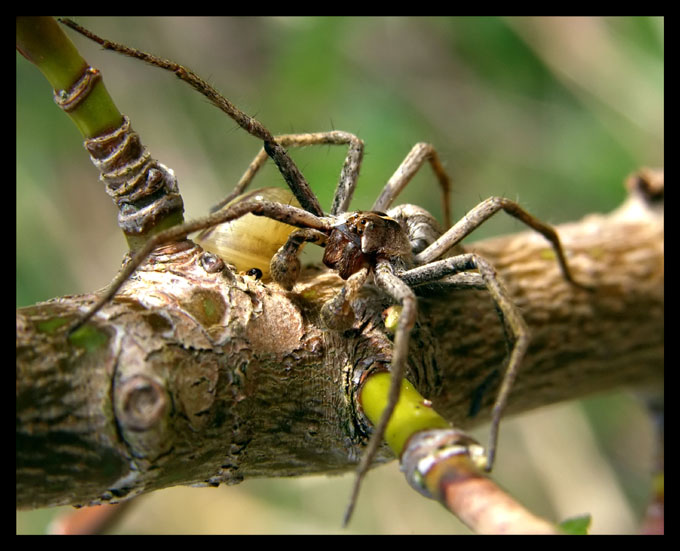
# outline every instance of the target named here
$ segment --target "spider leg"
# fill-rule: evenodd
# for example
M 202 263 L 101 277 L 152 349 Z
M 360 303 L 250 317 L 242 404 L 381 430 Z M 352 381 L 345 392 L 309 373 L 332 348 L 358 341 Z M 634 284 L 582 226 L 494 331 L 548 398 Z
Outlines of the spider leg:
M 451 225 L 450 206 L 450 179 L 443 166 L 436 151 L 432 145 L 420 142 L 414 146 L 398 168 L 385 185 L 381 193 L 375 201 L 371 210 L 385 212 L 395 199 L 425 162 L 429 161 L 442 189 L 444 220 L 446 228 Z
M 295 226 L 325 231 L 330 230 L 330 223 L 326 218 L 318 217 L 307 211 L 293 206 L 264 200 L 248 200 L 236 203 L 221 211 L 183 224 L 172 227 L 153 236 L 134 255 L 116 276 L 106 290 L 86 313 L 69 328 L 70 334 L 86 322 L 117 293 L 120 288 L 151 253 L 159 246 L 184 239 L 190 234 L 200 230 L 238 218 L 249 213 L 268 217 Z
M 438 292 L 442 289 L 450 290 L 469 289 L 486 290 L 487 286 L 480 274 L 475 272 L 463 272 L 446 276 L 439 280 L 435 280 L 421 284 L 416 288 L 420 292 L 425 291 Z
M 394 299 L 402 305 L 402 309 L 395 334 L 392 358 L 390 368 L 391 378 L 387 404 L 377 425 L 374 430 L 358 465 L 350 502 L 344 516 L 344 524 L 346 525 L 352 514 L 358 495 L 362 481 L 370 466 L 383 440 L 385 431 L 399 398 L 401 387 L 401 383 L 404 378 L 407 366 L 408 348 L 411 331 L 415 323 L 417 312 L 417 299 L 410 287 L 396 275 L 390 263 L 385 260 L 380 260 L 375 269 L 375 281 L 382 288 Z
M 354 322 L 354 313 L 351 307 L 351 303 L 367 279 L 369 274 L 368 268 L 362 268 L 348 278 L 340 291 L 323 305 L 320 313 L 322 323 L 329 329 L 339 331 L 348 329 Z
M 349 145 L 347 155 L 345 159 L 331 209 L 331 214 L 335 215 L 346 211 L 348 207 L 358 180 L 359 172 L 363 156 L 364 142 L 353 134 L 341 131 L 277 135 L 275 141 L 283 147 L 303 147 L 311 145 Z M 211 212 L 218 210 L 238 195 L 242 194 L 252 181 L 259 170 L 269 157 L 263 147 L 256 156 L 247 169 L 232 192 L 224 199 L 212 208 Z
M 476 206 L 437 240 L 424 250 L 415 256 L 416 265 L 424 265 L 433 260 L 441 257 L 489 218 L 501 210 L 516 218 L 541 234 L 551 243 L 564 278 L 573 285 L 582 288 L 588 288 L 575 281 L 568 266 L 558 234 L 552 227 L 544 223 L 529 213 L 514 201 L 500 197 L 490 197 Z
M 211 213 L 219 211 L 221 209 L 239 195 L 243 194 L 250 184 L 259 170 L 264 164 L 269 157 L 263 147 L 250 164 L 233 190 L 224 198 L 210 209 Z
M 325 245 L 328 236 L 324 233 L 314 229 L 308 228 L 294 230 L 288 238 L 286 242 L 276 253 L 271 259 L 270 268 L 271 275 L 274 280 L 286 290 L 292 289 L 298 277 L 301 267 L 298 256 L 301 248 L 304 243 L 311 242 L 321 246 Z
M 242 128 L 250 134 L 264 141 L 264 148 L 268 155 L 273 159 L 290 188 L 304 209 L 318 216 L 323 216 L 323 212 L 317 199 L 303 176 L 283 147 L 276 140 L 269 130 L 254 118 L 247 115 L 239 109 L 209 84 L 187 68 L 175 63 L 127 46 L 104 39 L 70 20 L 60 17 L 59 21 L 88 38 L 98 43 L 105 49 L 111 50 L 130 57 L 138 59 L 158 67 L 172 72 L 181 80 L 185 82 L 207 98 L 213 104 L 229 116 Z
M 402 281 L 411 287 L 439 280 L 444 277 L 476 269 L 493 299 L 501 315 L 504 326 L 508 328 L 514 338 L 514 342 L 504 377 L 492 410 L 491 427 L 487 452 L 487 462 L 486 469 L 491 470 L 495 457 L 498 434 L 499 424 L 522 360 L 527 350 L 530 338 L 528 327 L 519 310 L 510 297 L 508 292 L 498 277 L 493 267 L 482 257 L 473 253 L 467 253 L 420 266 L 398 274 Z

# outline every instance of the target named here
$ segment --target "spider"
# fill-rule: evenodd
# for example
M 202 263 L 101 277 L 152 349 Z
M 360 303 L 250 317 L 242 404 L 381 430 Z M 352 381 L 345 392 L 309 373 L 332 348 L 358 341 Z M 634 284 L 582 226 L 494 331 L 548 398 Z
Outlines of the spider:
M 561 272 L 567 281 L 578 287 L 571 274 L 557 233 L 514 202 L 505 198 L 493 197 L 481 202 L 452 226 L 448 209 L 450 181 L 433 146 L 425 143 L 416 144 L 386 184 L 369 211 L 349 211 L 349 205 L 357 183 L 363 154 L 363 142 L 353 134 L 340 131 L 274 136 L 258 121 L 242 112 L 202 79 L 183 66 L 101 38 L 71 21 L 59 20 L 73 29 L 109 49 L 171 71 L 206 97 L 250 134 L 264 142 L 264 146 L 230 196 L 214 208 L 212 214 L 156 234 L 132 257 L 97 301 L 72 329 L 79 327 L 107 303 L 154 249 L 164 244 L 186 238 L 190 234 L 252 214 L 267 217 L 296 227 L 271 259 L 271 277 L 286 290 L 292 289 L 300 271 L 299 252 L 302 245 L 309 242 L 324 247 L 323 263 L 337 272 L 345 282 L 341 290 L 322 306 L 321 320 L 330 330 L 342 330 L 352 325 L 352 301 L 369 278 L 402 308 L 395 331 L 390 370 L 391 380 L 387 405 L 358 465 L 351 500 L 345 516 L 345 523 L 349 520 L 361 483 L 381 444 L 385 430 L 399 397 L 401 383 L 406 371 L 409 337 L 417 317 L 417 298 L 414 289 L 435 282 L 454 283 L 459 287 L 486 288 L 495 302 L 502 322 L 512 336 L 512 346 L 503 380 L 494 403 L 485 468 L 490 471 L 494 463 L 499 425 L 512 386 L 529 343 L 529 328 L 490 264 L 479 255 L 472 253 L 451 254 L 462 240 L 486 220 L 501 210 L 518 219 L 544 236 L 554 249 Z M 325 214 L 312 190 L 284 148 L 313 144 L 348 145 L 348 151 L 329 213 Z M 411 205 L 392 206 L 397 196 L 426 162 L 430 164 L 442 188 L 445 224 L 449 229 L 442 234 L 434 218 L 424 209 Z M 274 161 L 301 207 L 275 202 L 254 194 L 229 203 L 245 190 L 268 156 Z

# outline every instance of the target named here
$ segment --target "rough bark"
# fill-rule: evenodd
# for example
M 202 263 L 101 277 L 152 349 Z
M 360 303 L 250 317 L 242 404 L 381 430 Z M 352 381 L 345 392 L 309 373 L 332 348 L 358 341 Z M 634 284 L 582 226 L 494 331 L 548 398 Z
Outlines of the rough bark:
M 353 403 L 357 385 L 365 371 L 390 364 L 391 342 L 380 316 L 389 303 L 382 293 L 368 285 L 355 305 L 356 324 L 345 334 L 323 330 L 317 317 L 321 305 L 342 283 L 336 275 L 311 266 L 292 292 L 225 271 L 205 269 L 200 250 L 183 241 L 156 254 L 89 325 L 69 337 L 65 329 L 94 295 L 63 297 L 17 311 L 16 446 L 18 508 L 110 502 L 160 488 L 180 484 L 234 484 L 246 478 L 340 472 L 354 468 L 365 443 L 368 427 Z M 590 293 L 563 282 L 548 243 L 538 234 L 527 232 L 472 244 L 468 249 L 484 255 L 497 269 L 523 313 L 532 333 L 532 342 L 508 406 L 512 413 L 625 385 L 640 385 L 663 380 L 664 330 L 663 195 L 631 183 L 631 197 L 617 212 L 593 216 L 557 228 L 577 280 L 594 288 Z M 487 420 L 501 376 L 507 348 L 503 327 L 487 292 L 441 288 L 424 289 L 419 299 L 419 321 L 412 335 L 409 378 L 455 426 L 464 428 Z M 378 459 L 391 459 L 386 447 Z

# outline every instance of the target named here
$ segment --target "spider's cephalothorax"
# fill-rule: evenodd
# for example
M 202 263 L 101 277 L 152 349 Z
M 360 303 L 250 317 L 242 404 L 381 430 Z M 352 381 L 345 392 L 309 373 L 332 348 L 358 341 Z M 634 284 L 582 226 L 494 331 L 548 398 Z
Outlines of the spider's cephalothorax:
M 405 233 L 398 221 L 381 212 L 359 211 L 340 217 L 338 223 L 334 225 L 326 243 L 323 259 L 323 263 L 330 268 L 336 270 L 342 279 L 347 279 L 363 268 L 373 268 L 379 259 L 387 260 L 400 258 L 404 260 L 411 257 L 411 246 Z
M 364 143 L 352 134 L 340 131 L 274 136 L 258 121 L 242 112 L 207 83 L 185 67 L 101 38 L 72 22 L 63 21 L 70 27 L 107 48 L 171 71 L 205 96 L 249 133 L 264 142 L 263 148 L 251 164 L 234 191 L 213 214 L 159 233 L 149 239 L 114 279 L 108 289 L 76 325 L 81 325 L 110 300 L 128 278 L 158 246 L 186 238 L 189 234 L 252 214 L 273 219 L 295 227 L 270 262 L 272 278 L 286 289 L 292 289 L 300 270 L 298 254 L 302 245 L 309 242 L 325 247 L 324 263 L 346 280 L 341 290 L 321 307 L 321 320 L 331 329 L 342 329 L 351 315 L 353 300 L 371 273 L 375 284 L 402 308 L 395 331 L 390 370 L 392 377 L 387 404 L 358 466 L 353 495 L 346 519 L 350 514 L 362 479 L 376 454 L 397 401 L 406 368 L 409 338 L 418 311 L 414 288 L 433 283 L 454 283 L 459 287 L 486 288 L 494 300 L 513 341 L 506 371 L 494 404 L 487 456 L 487 469 L 493 465 L 499 422 L 529 340 L 528 327 L 489 263 L 474 253 L 459 253 L 458 243 L 490 217 L 502 209 L 540 233 L 551 243 L 564 278 L 575 286 L 556 232 L 507 198 L 492 197 L 482 202 L 451 227 L 449 213 L 449 179 L 434 148 L 425 142 L 416 144 L 389 180 L 369 211 L 347 212 L 358 179 Z M 284 148 L 314 144 L 348 145 L 348 150 L 329 214 L 324 215 L 317 198 Z M 426 161 L 430 164 L 442 189 L 446 231 L 442 234 L 430 214 L 414 205 L 391 206 L 397 196 Z M 229 200 L 243 192 L 268 157 L 272 158 L 302 208 L 269 200 L 261 196 L 247 197 L 227 205 Z

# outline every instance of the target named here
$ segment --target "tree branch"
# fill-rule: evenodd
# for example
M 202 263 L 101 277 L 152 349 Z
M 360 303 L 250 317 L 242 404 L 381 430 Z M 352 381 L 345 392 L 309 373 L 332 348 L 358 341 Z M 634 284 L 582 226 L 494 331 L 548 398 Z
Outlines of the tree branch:
M 362 372 L 390 364 L 391 342 L 380 316 L 389 303 L 379 290 L 367 286 L 355 304 L 357 319 L 353 330 L 342 334 L 322 330 L 318 316 L 321 305 L 342 283 L 336 275 L 311 266 L 292 292 L 203 265 L 200 250 L 183 241 L 158 252 L 91 323 L 68 338 L 65 329 L 95 295 L 59 298 L 17 311 L 17 506 L 22 508 L 109 502 L 176 484 L 234 484 L 246 478 L 341 472 L 354 468 L 366 441 L 367 426 L 352 400 Z M 596 215 L 557 228 L 577 279 L 595 289 L 589 293 L 564 283 L 548 244 L 539 235 L 527 232 L 477 243 L 468 248 L 484 256 L 497 268 L 532 330 L 532 343 L 507 409 L 514 413 L 624 385 L 642 384 L 663 378 L 664 339 L 663 196 L 642 185 L 649 177 L 631 178 L 631 198 L 612 215 Z M 485 292 L 439 288 L 430 288 L 419 298 L 419 322 L 412 336 L 409 378 L 446 418 L 462 429 L 487 420 L 500 379 L 507 346 L 493 303 Z M 378 458 L 383 462 L 391 457 L 386 447 Z

